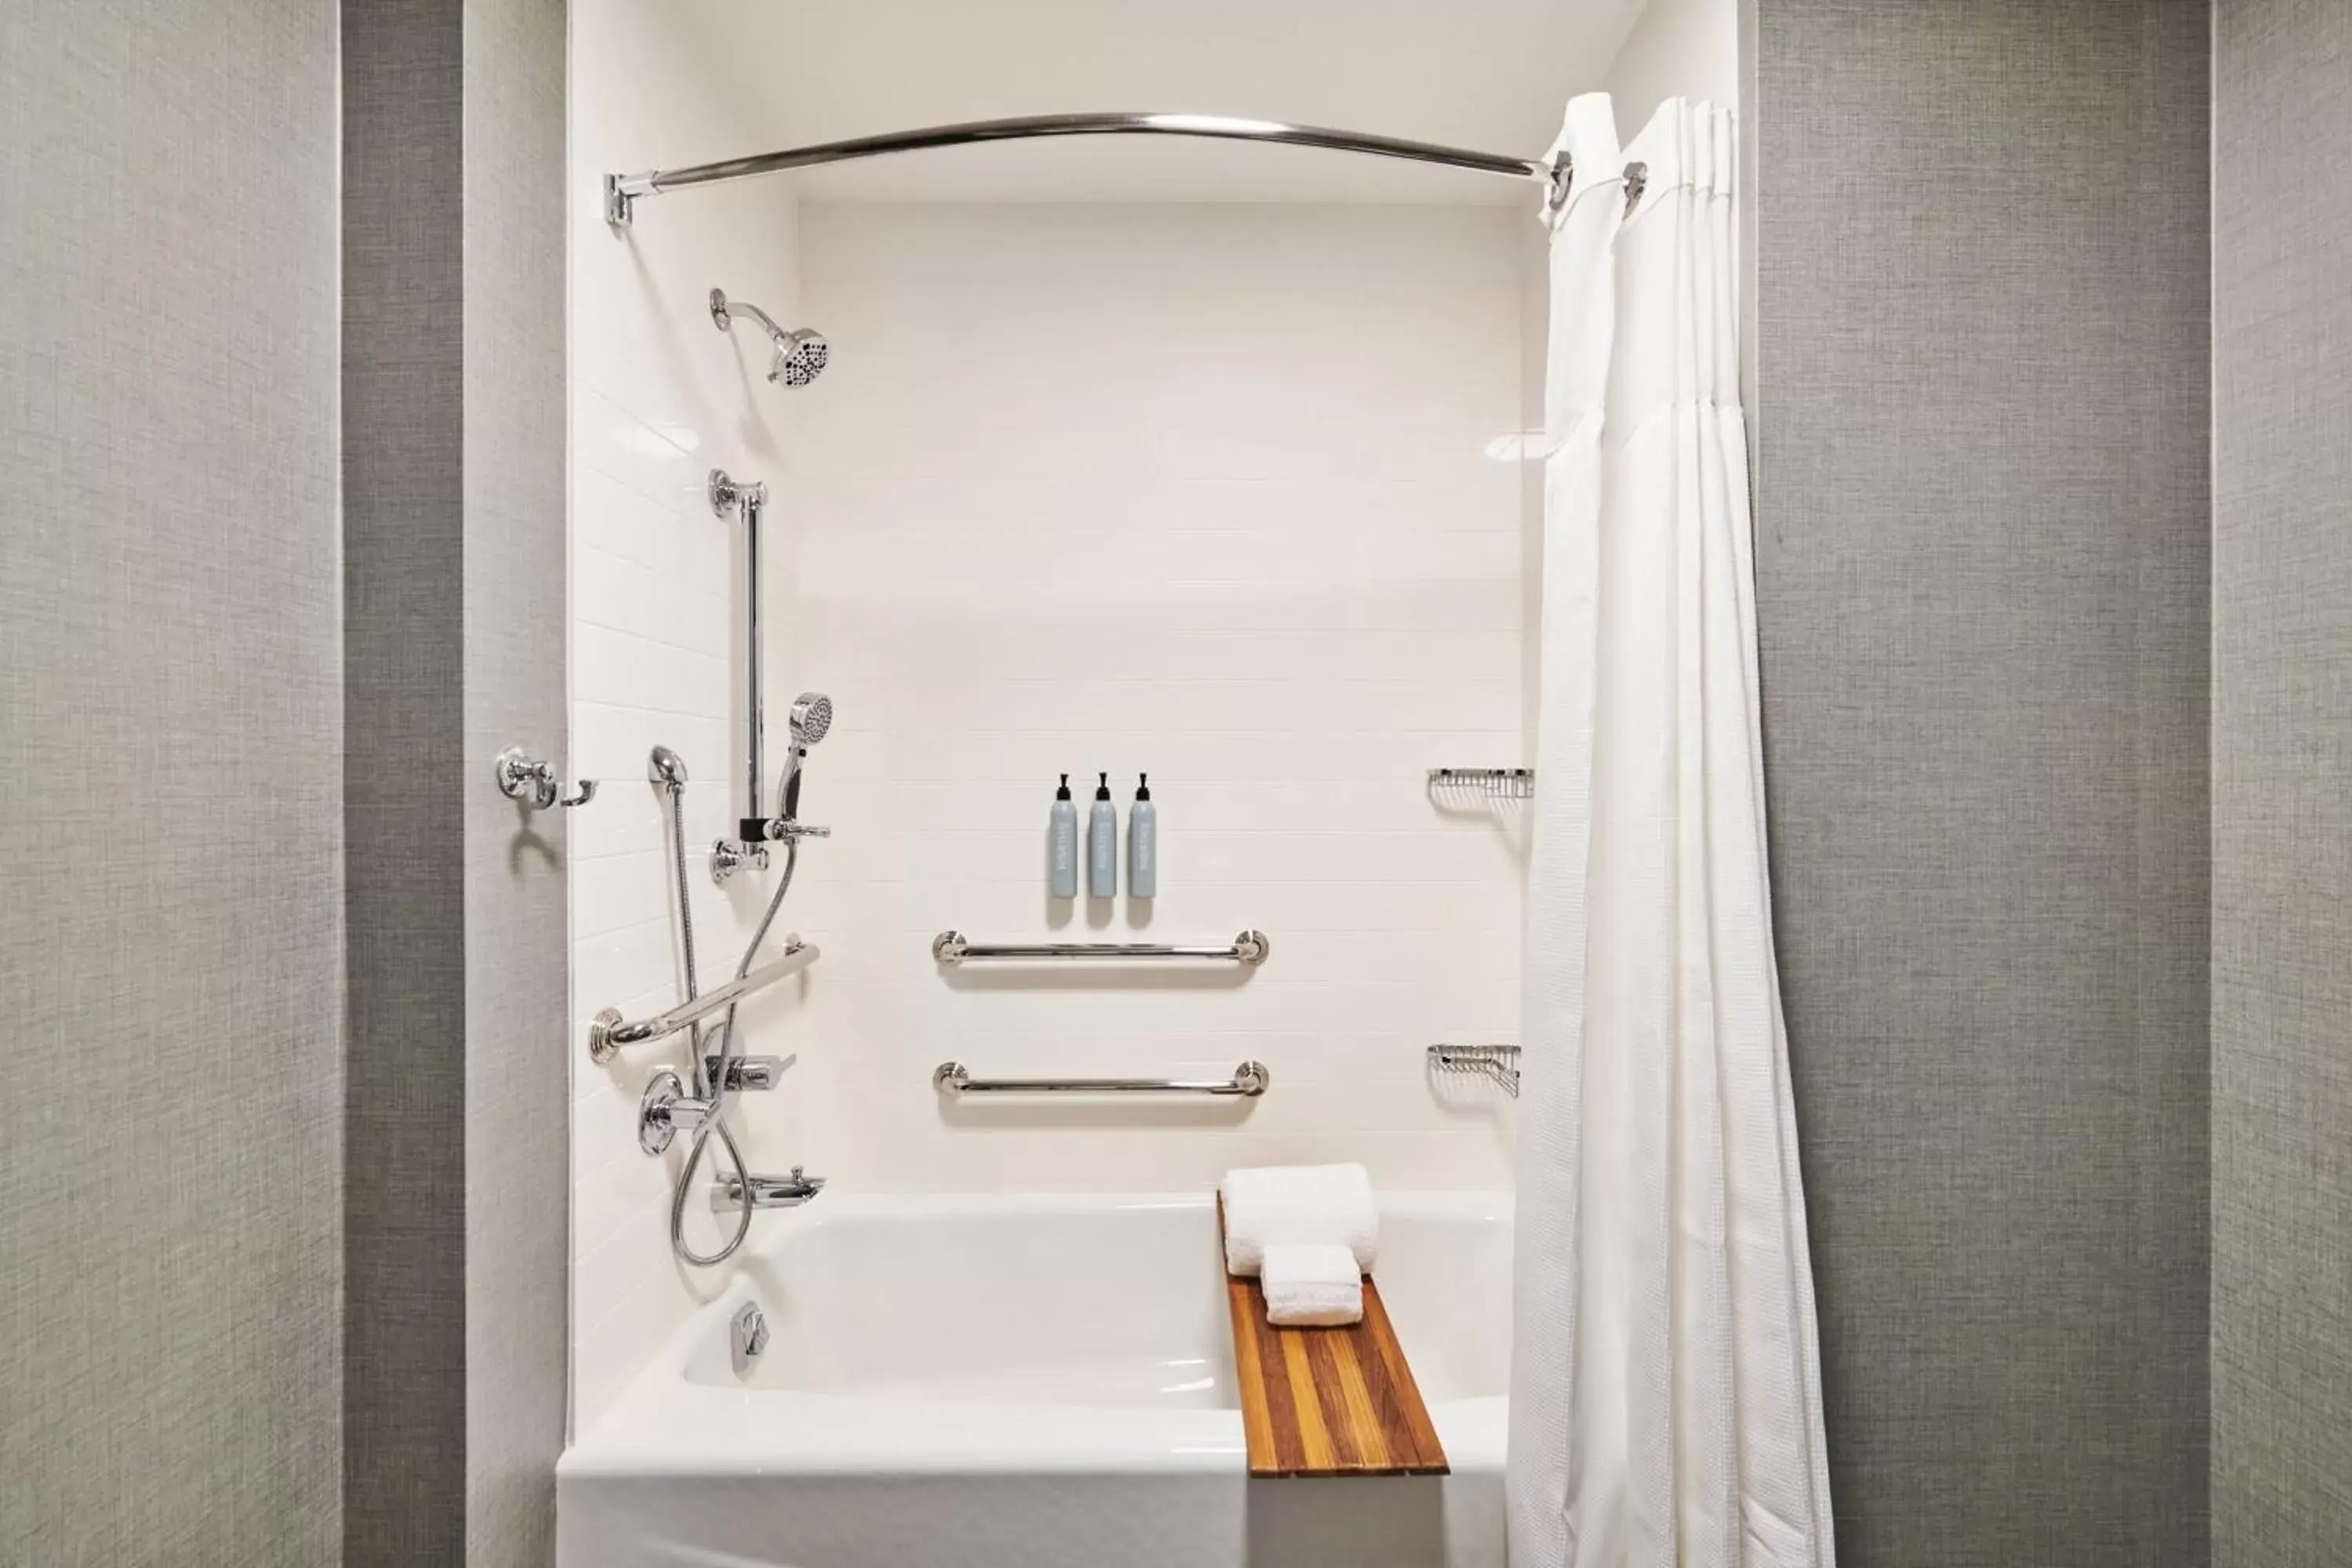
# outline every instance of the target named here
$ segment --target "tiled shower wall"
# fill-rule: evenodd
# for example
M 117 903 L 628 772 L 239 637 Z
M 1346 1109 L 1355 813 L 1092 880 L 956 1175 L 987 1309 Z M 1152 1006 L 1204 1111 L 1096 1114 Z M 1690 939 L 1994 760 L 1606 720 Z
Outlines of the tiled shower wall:
M 761 140 L 689 46 L 698 32 L 632 0 L 576 0 L 572 12 L 572 773 L 605 781 L 591 806 L 568 813 L 572 861 L 574 1426 L 584 1426 L 721 1274 L 688 1272 L 672 1263 L 666 1231 L 671 1163 L 641 1154 L 634 1132 L 637 1096 L 655 1068 L 685 1065 L 683 1050 L 643 1046 L 607 1069 L 589 1063 L 583 1043 L 588 1016 L 607 1005 L 635 1015 L 667 1007 L 680 994 L 662 804 L 646 782 L 647 752 L 658 742 L 688 761 L 687 830 L 700 969 L 706 984 L 722 980 L 750 935 L 759 889 L 741 879 L 724 893 L 707 876 L 708 847 L 732 821 L 740 692 L 733 639 L 740 536 L 704 500 L 709 468 L 777 483 L 791 408 L 766 382 L 764 342 L 748 327 L 732 339 L 715 331 L 704 300 L 714 285 L 789 320 L 795 309 L 793 210 L 787 194 L 749 187 L 656 199 L 625 237 L 602 222 L 599 184 L 606 170 L 691 163 L 739 152 Z
M 835 732 L 811 758 L 803 814 L 836 831 L 809 854 L 795 921 L 828 948 L 808 1005 L 779 1036 L 803 1052 L 801 1093 L 751 1110 L 755 1131 L 788 1130 L 791 1155 L 863 1189 L 1203 1189 L 1234 1163 L 1360 1158 L 1390 1186 L 1507 1186 L 1507 1152 L 1488 1103 L 1444 1104 L 1423 1076 L 1426 1043 L 1511 1037 L 1517 1016 L 1518 857 L 1509 821 L 1434 808 L 1423 786 L 1428 765 L 1520 761 L 1520 476 L 1483 448 L 1520 424 L 1520 212 L 1488 209 L 1055 205 L 807 205 L 800 216 L 803 298 L 835 353 L 796 430 L 775 597 L 798 628 L 797 683 L 826 689 L 839 705 Z M 1082 818 L 1098 770 L 1109 772 L 1123 835 L 1138 773 L 1150 772 L 1160 822 L 1161 882 L 1155 900 L 1048 900 L 1044 837 L 1055 777 L 1068 771 Z M 1248 926 L 1273 939 L 1263 970 L 940 969 L 929 943 L 948 928 L 979 938 L 1222 942 Z M 1246 1058 L 1270 1067 L 1275 1088 L 1259 1102 L 942 1103 L 930 1077 L 949 1058 L 980 1075 L 1224 1076 Z
M 1517 821 L 1431 803 L 1426 767 L 1521 760 L 1521 476 L 1483 448 L 1521 425 L 1523 211 L 1275 206 L 805 206 L 778 185 L 663 198 L 618 242 L 587 207 L 619 107 L 576 135 L 573 766 L 614 782 L 574 823 L 574 1039 L 596 1007 L 656 1010 L 677 994 L 663 821 L 643 772 L 653 742 L 680 750 L 692 771 L 687 837 L 704 982 L 724 978 L 778 873 L 710 886 L 706 847 L 729 822 L 738 752 L 733 535 L 698 494 L 711 462 L 769 481 L 768 665 L 772 734 L 795 690 L 829 691 L 839 718 L 810 759 L 803 816 L 835 831 L 807 850 L 778 931 L 799 930 L 825 954 L 807 979 L 744 1009 L 751 1050 L 800 1057 L 782 1093 L 741 1100 L 735 1121 L 755 1170 L 804 1163 L 845 1190 L 1202 1189 L 1238 1162 L 1362 1158 L 1388 1186 L 1506 1187 L 1509 1149 L 1493 1097 L 1433 1093 L 1421 1064 L 1428 1042 L 1515 1037 L 1520 896 Z M 723 1269 L 691 1275 L 671 1263 L 666 1234 L 670 1159 L 638 1154 L 632 1119 L 645 1078 L 684 1053 L 651 1046 L 603 1070 L 575 1051 L 576 1421 L 591 1423 Z M 1137 772 L 1150 771 L 1163 819 L 1161 896 L 1055 908 L 1045 899 L 1044 832 L 1055 774 L 1068 770 L 1083 814 L 1093 769 L 1111 771 L 1123 828 Z M 1274 940 L 1264 970 L 941 972 L 929 954 L 932 936 L 1223 941 L 1248 925 Z M 979 1074 L 1224 1075 L 1246 1057 L 1267 1063 L 1276 1087 L 1261 1101 L 947 1104 L 931 1089 L 932 1068 L 955 1058 Z M 828 334 L 834 360 L 817 384 L 789 394 L 763 381 L 764 355 L 712 331 L 701 299 L 713 282 Z M 620 163 L 716 156 L 725 145 L 647 153 L 711 110 L 684 99 Z M 584 103 L 598 79 L 575 18 L 575 91 Z M 641 103 L 652 37 L 631 40 Z M 716 1237 L 701 1201 L 688 1205 L 702 1245 Z

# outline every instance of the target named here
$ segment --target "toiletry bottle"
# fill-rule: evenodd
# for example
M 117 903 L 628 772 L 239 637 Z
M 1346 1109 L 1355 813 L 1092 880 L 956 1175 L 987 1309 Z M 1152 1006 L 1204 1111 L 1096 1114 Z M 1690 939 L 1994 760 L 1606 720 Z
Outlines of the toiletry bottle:
M 1116 816 L 1106 773 L 1099 774 L 1100 783 L 1089 816 L 1088 838 L 1089 855 L 1088 879 L 1090 895 L 1097 900 L 1115 897 L 1117 881 Z
M 1148 784 L 1148 774 L 1139 774 L 1139 784 L 1129 811 L 1128 832 L 1129 868 L 1129 895 L 1130 899 L 1150 899 L 1156 896 L 1157 863 L 1156 835 L 1156 811 Z
M 1058 899 L 1075 899 L 1077 890 L 1076 840 L 1076 817 L 1067 781 L 1068 773 L 1064 773 L 1050 814 L 1049 895 Z

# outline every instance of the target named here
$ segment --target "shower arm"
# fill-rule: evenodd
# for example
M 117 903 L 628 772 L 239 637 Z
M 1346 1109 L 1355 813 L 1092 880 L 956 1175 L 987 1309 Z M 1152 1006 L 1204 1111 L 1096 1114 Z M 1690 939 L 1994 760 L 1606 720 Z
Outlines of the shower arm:
M 1281 143 L 1381 156 L 1542 183 L 1554 206 L 1568 190 L 1572 168 L 1565 152 L 1553 160 L 1534 160 L 1439 144 L 1276 121 L 1202 114 L 1111 112 L 1032 116 L 965 122 L 849 139 L 687 167 L 605 176 L 605 216 L 610 225 L 625 227 L 632 222 L 635 200 L 683 187 L 876 156 L 997 141 L 1077 135 L 1152 134 Z
M 789 336 L 766 312 L 756 305 L 729 299 L 719 290 L 713 289 L 710 312 L 717 325 L 723 331 L 731 330 L 731 318 L 739 315 L 750 317 L 763 328 L 772 342 L 782 345 Z

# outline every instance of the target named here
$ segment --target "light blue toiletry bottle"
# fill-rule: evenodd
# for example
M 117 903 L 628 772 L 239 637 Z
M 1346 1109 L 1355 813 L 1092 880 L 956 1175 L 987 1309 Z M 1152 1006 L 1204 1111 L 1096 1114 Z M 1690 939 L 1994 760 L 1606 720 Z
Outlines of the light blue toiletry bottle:
M 1077 892 L 1076 840 L 1076 817 L 1067 781 L 1069 775 L 1065 772 L 1055 795 L 1050 816 L 1049 884 L 1050 896 L 1059 899 L 1074 899 Z
M 1089 852 L 1088 879 L 1090 895 L 1097 899 L 1112 899 L 1117 892 L 1116 816 L 1106 772 L 1099 774 L 1100 783 L 1089 816 L 1088 837 Z
M 1129 866 L 1129 895 L 1130 899 L 1150 899 L 1156 896 L 1157 865 L 1156 835 L 1156 811 L 1148 784 L 1148 774 L 1139 774 L 1139 784 L 1129 813 L 1128 833 Z

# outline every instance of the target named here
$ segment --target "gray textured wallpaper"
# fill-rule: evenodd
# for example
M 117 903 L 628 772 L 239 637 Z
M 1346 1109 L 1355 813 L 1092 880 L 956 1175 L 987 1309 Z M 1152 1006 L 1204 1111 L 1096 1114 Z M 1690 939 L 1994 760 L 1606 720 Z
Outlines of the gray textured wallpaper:
M 457 0 L 348 0 L 343 8 L 343 366 L 347 752 L 343 798 L 350 868 L 347 910 L 351 989 L 348 1142 L 344 1561 L 347 1568 L 464 1562 L 466 1465 L 466 784 L 464 773 L 462 202 L 462 34 Z
M 553 1465 L 564 1439 L 567 1386 L 567 967 L 562 812 L 526 815 L 491 785 L 496 752 L 516 743 L 562 764 L 565 742 L 564 14 L 561 0 L 350 0 L 344 8 L 345 484 L 352 981 L 345 1565 L 435 1563 L 520 1568 L 552 1561 Z
M 1820 1294 L 1832 1481 L 1845 1568 L 2192 1565 L 2206 1561 L 2208 1198 L 2208 14 L 2187 0 L 1754 0 L 1757 74 L 1759 608 L 1776 904 Z
M 2213 1345 L 2215 1561 L 2231 1568 L 2321 1568 L 2352 1555 L 2352 301 L 2344 269 L 2352 242 L 2352 12 L 2339 0 L 2222 0 L 2216 9 L 2214 743 L 2214 1211 Z
M 502 746 L 523 741 L 562 765 L 567 734 L 566 322 L 565 318 L 566 29 L 563 0 L 468 0 L 465 6 L 465 504 L 466 1116 L 467 1562 L 488 1568 L 522 1568 L 553 1562 L 554 1461 L 565 1441 L 568 1390 L 569 1039 L 568 923 L 562 811 L 520 819 L 514 805 L 480 784 Z
M 193 0 L 168 7 L 115 0 L 12 0 L 0 12 L 0 973 L 5 980 L 0 1107 L 0 1563 L 52 1565 L 320 1564 L 338 1549 L 342 979 L 336 427 L 336 13 L 315 0 Z

